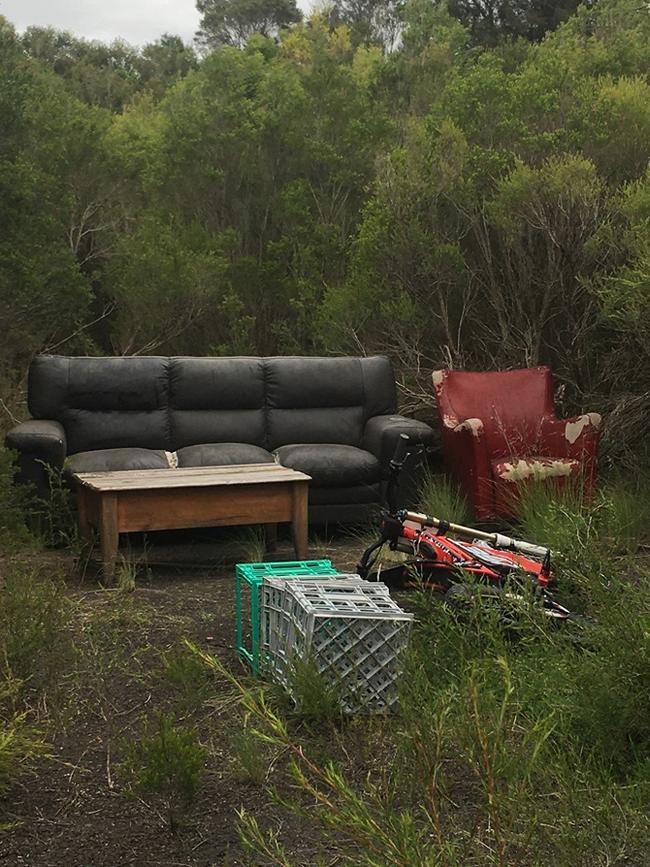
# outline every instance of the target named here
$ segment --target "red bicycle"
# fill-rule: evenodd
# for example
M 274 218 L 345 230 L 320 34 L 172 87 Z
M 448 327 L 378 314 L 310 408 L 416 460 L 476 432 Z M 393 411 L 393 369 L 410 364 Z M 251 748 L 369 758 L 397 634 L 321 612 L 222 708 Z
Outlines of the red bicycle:
M 396 493 L 399 476 L 408 457 L 423 450 L 421 446 L 412 447 L 407 435 L 402 435 L 390 464 L 390 474 L 387 493 L 388 511 L 382 514 L 379 538 L 363 552 L 358 568 L 359 575 L 369 580 L 380 580 L 395 588 L 424 587 L 438 592 L 446 602 L 457 608 L 466 608 L 477 595 L 512 606 L 527 600 L 539 605 L 547 616 L 560 620 L 574 619 L 574 615 L 554 599 L 548 587 L 552 580 L 551 551 L 547 548 L 497 533 L 490 533 L 417 512 L 396 508 Z M 385 545 L 391 550 L 409 555 L 403 562 L 383 567 L 380 557 Z

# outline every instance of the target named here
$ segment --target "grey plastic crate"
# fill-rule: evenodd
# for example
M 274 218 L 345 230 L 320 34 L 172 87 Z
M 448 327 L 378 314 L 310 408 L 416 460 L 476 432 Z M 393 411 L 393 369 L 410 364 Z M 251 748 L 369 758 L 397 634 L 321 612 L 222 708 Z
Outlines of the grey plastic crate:
M 275 579 L 264 580 L 262 642 L 265 672 L 291 692 L 291 669 L 294 658 L 311 659 L 326 682 L 339 684 L 343 698 L 343 708 L 347 713 L 387 711 L 398 701 L 398 681 L 402 671 L 402 653 L 407 647 L 414 615 L 403 611 L 390 596 L 387 587 L 381 583 L 364 581 L 357 576 L 350 576 L 343 583 L 338 576 L 324 581 L 294 581 L 289 584 Z
M 260 668 L 262 673 L 286 685 L 288 677 L 288 634 L 293 615 L 293 608 L 297 603 L 293 594 L 287 594 L 286 588 L 289 581 L 283 578 L 265 577 L 262 588 L 260 643 Z M 300 586 L 300 590 L 305 593 L 305 585 L 315 583 L 322 586 L 334 581 L 336 587 L 344 587 L 347 593 L 353 584 L 360 582 L 367 584 L 356 574 L 344 573 L 332 578 L 327 576 L 291 579 L 292 585 Z

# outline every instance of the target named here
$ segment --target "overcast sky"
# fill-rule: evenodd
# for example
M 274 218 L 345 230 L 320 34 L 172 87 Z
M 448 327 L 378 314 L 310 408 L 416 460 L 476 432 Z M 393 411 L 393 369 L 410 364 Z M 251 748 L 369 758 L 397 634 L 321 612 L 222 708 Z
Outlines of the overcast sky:
M 195 7 L 195 0 L 76 0 L 0 0 L 0 12 L 22 32 L 29 25 L 53 26 L 59 29 L 68 30 L 80 36 L 109 42 L 119 37 L 137 46 L 153 41 L 166 32 L 179 35 L 186 41 L 191 41 L 198 27 L 199 17 Z M 311 6 L 310 0 L 299 0 L 298 5 L 305 10 Z

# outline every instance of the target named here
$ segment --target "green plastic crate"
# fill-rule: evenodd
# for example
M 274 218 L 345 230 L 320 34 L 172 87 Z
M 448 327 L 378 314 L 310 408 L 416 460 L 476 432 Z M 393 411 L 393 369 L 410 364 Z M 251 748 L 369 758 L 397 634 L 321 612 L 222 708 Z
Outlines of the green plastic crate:
M 332 564 L 330 560 L 307 560 L 260 563 L 246 563 L 236 564 L 235 578 L 236 650 L 240 658 L 247 662 L 255 674 L 259 674 L 260 608 L 262 583 L 265 577 L 286 578 L 305 578 L 321 576 L 334 576 L 339 574 Z M 249 647 L 245 647 L 243 617 L 245 588 L 247 588 L 250 601 L 251 642 Z

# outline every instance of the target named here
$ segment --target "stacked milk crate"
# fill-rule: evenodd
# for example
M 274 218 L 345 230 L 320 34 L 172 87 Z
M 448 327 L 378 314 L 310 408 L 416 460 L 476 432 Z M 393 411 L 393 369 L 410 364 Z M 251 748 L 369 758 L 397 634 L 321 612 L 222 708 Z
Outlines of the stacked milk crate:
M 292 667 L 296 659 L 307 660 L 313 665 L 325 684 L 336 685 L 340 692 L 343 710 L 347 713 L 386 711 L 396 704 L 398 697 L 398 684 L 402 669 L 402 655 L 408 644 L 413 615 L 405 612 L 392 600 L 385 584 L 364 581 L 357 575 L 338 575 L 330 577 L 264 577 L 262 587 L 260 658 L 262 671 L 292 692 Z

